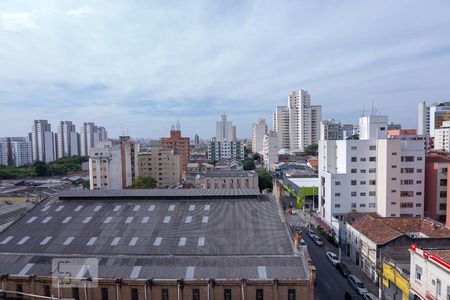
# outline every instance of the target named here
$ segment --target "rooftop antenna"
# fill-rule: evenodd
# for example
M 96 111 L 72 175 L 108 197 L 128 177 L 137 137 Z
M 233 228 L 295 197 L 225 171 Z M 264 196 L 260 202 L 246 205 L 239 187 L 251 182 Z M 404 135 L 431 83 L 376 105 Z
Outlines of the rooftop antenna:
M 372 98 L 372 107 L 371 111 L 372 109 L 371 115 L 374 116 L 375 110 L 373 96 Z
M 176 126 L 176 130 L 178 131 L 182 130 L 180 129 L 181 127 L 179 121 L 177 120 Z

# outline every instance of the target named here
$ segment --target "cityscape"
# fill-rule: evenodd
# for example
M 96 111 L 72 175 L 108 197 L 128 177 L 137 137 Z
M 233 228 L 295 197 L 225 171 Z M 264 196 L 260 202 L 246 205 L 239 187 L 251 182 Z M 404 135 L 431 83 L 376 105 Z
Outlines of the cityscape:
M 450 75 L 440 69 L 431 80 L 427 79 L 439 60 L 446 68 L 445 25 L 450 25 L 449 4 L 438 0 L 440 10 L 420 5 L 406 9 L 407 4 L 341 4 L 280 3 L 267 6 L 263 3 L 213 4 L 200 1 L 187 5 L 145 3 L 103 4 L 105 11 L 99 11 L 101 2 L 75 7 L 48 1 L 39 9 L 32 2 L 20 10 L 14 3 L 0 4 L 0 37 L 12 41 L 1 53 L 12 78 L 0 72 L 0 299 L 142 300 L 245 300 L 249 299 L 326 300 L 331 299 L 450 300 L 450 91 L 442 79 Z M 269 56 L 280 51 L 290 59 L 290 69 L 299 68 L 293 61 L 307 54 L 320 68 L 314 69 L 304 60 L 305 70 L 311 68 L 311 77 L 277 75 L 274 59 L 265 74 L 255 67 L 252 79 L 228 61 L 248 60 L 252 56 L 238 57 L 258 45 L 265 29 L 268 43 L 278 41 L 297 43 L 290 18 L 299 8 L 335 20 L 346 10 L 350 19 L 337 22 L 337 30 L 318 28 L 298 29 L 309 43 L 316 43 L 316 37 L 346 36 L 351 44 L 365 31 L 386 42 L 403 32 L 393 16 L 418 30 L 408 49 L 422 49 L 422 38 L 429 33 L 427 53 L 417 54 L 424 69 L 419 69 L 406 50 L 381 48 L 382 54 L 370 49 L 364 58 L 371 83 L 376 77 L 385 88 L 366 89 L 362 73 L 337 73 L 325 83 L 335 67 L 345 69 L 339 60 L 329 64 L 329 73 L 317 73 L 330 62 L 303 49 L 293 56 L 284 46 L 263 44 Z M 38 75 L 26 68 L 36 63 L 11 49 L 23 44 L 25 48 L 33 37 L 47 37 L 48 45 L 37 44 L 33 58 L 39 60 L 43 48 L 56 59 Z M 97 42 L 103 38 L 126 37 L 127 45 L 117 47 L 113 56 Z M 58 24 L 72 37 L 78 56 L 53 34 Z M 399 77 L 370 68 L 375 61 L 384 67 L 386 60 L 402 70 Z M 249 34 L 239 47 L 225 45 L 221 39 L 231 42 L 227 29 L 237 36 L 240 29 Z M 121 57 L 107 66 L 90 59 L 103 51 L 105 59 Z M 363 17 L 381 27 L 371 26 L 357 28 Z M 140 25 L 158 50 L 153 51 L 139 29 Z M 175 73 L 182 60 L 192 72 Z M 424 9 L 435 17 L 435 21 L 419 18 Z M 213 51 L 223 63 L 211 63 L 209 56 Z M 224 86 L 217 85 L 215 76 L 224 76 Z M 351 56 L 340 54 L 352 68 Z M 383 27 L 372 13 L 388 23 Z M 73 61 L 59 59 L 71 53 Z M 172 49 L 184 45 L 186 53 Z M 424 82 L 414 90 L 415 79 Z M 333 56 L 341 50 L 326 49 Z M 233 71 L 234 82 L 224 70 Z M 430 43 L 439 36 L 439 44 Z M 331 12 L 318 12 L 325 7 Z

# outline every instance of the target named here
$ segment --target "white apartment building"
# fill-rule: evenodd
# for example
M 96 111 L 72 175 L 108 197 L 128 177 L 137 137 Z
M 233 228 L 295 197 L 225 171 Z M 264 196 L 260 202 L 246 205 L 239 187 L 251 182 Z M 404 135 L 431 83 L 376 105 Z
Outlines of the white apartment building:
M 279 139 L 279 144 L 282 150 L 283 149 L 289 149 L 290 145 L 289 136 L 289 108 L 286 106 L 277 106 L 276 110 L 273 114 L 273 131 L 275 131 L 276 132 Z
M 278 163 L 278 153 L 280 149 L 279 142 L 279 140 L 276 132 L 270 131 L 264 137 L 263 146 L 263 150 L 262 155 L 263 153 L 264 164 L 267 169 L 271 171 L 274 171 L 274 164 Z
M 410 299 L 428 299 L 445 300 L 450 299 L 450 249 L 421 249 L 413 243 L 409 250 L 411 255 L 410 260 L 410 282 L 412 298 Z
M 450 121 L 450 102 L 435 103 L 430 106 L 427 106 L 425 101 L 421 101 L 418 106 L 418 135 L 428 135 L 431 137 L 435 137 L 435 130 L 441 127 L 445 121 Z
M 24 137 L 9 137 L 0 139 L 0 165 L 7 165 L 19 167 L 25 165 L 30 165 L 33 163 L 32 156 L 32 147 L 30 142 Z
M 208 149 L 207 156 L 209 160 L 213 160 L 217 161 L 221 158 L 229 159 L 234 158 L 244 160 L 244 145 L 239 141 L 235 142 L 231 142 L 225 141 L 226 142 L 211 141 L 208 145 Z
M 252 152 L 254 153 L 258 153 L 262 154 L 263 152 L 263 145 L 264 137 L 268 131 L 268 127 L 265 119 L 260 119 L 255 123 L 253 123 L 252 128 Z
M 84 122 L 81 128 L 80 135 L 80 155 L 85 156 L 89 155 L 90 149 L 95 147 L 98 142 L 105 141 L 107 140 L 107 132 L 104 127 L 100 127 L 96 126 L 93 122 Z
M 50 162 L 55 159 L 54 146 L 55 142 L 53 133 L 51 131 L 51 124 L 46 120 L 34 120 L 32 127 L 31 135 L 32 141 L 32 149 L 33 161 L 39 161 Z
M 221 117 L 221 121 L 217 121 L 216 124 L 216 140 L 219 142 L 231 141 L 235 141 L 236 135 L 236 128 L 233 128 L 232 122 L 231 121 L 227 121 L 227 115 L 222 113 Z
M 319 142 L 319 174 L 321 185 L 319 192 L 319 209 L 321 217 L 331 225 L 333 218 L 339 219 L 343 215 L 353 211 L 365 213 L 377 213 L 383 217 L 416 216 L 423 216 L 424 202 L 424 185 L 425 155 L 423 139 L 413 136 L 387 136 L 387 116 L 365 116 L 360 119 L 360 140 L 324 140 Z
M 76 131 L 75 126 L 71 121 L 60 121 L 58 128 L 57 141 L 57 153 L 59 158 L 70 156 L 74 156 L 79 155 L 79 149 L 78 151 L 79 145 L 78 140 L 79 135 Z
M 325 120 L 320 122 L 320 140 L 342 140 L 343 138 L 343 127 L 341 123 L 332 119 L 330 120 Z
M 320 124 L 322 116 L 321 106 L 311 106 L 310 96 L 307 91 L 301 90 L 291 92 L 288 98 L 289 116 L 290 114 L 289 123 L 289 130 L 290 150 L 298 150 L 303 151 L 306 147 L 319 141 L 320 135 Z
M 434 148 L 435 149 L 441 149 L 446 151 L 450 151 L 450 140 L 449 142 L 450 134 L 450 121 L 444 121 L 441 127 L 437 129 L 435 129 Z
M 137 159 L 135 159 L 134 142 L 130 141 L 113 142 L 111 141 L 104 141 L 98 143 L 96 147 L 90 149 L 89 156 L 89 165 L 90 189 L 111 189 L 116 190 L 131 187 L 135 174 Z

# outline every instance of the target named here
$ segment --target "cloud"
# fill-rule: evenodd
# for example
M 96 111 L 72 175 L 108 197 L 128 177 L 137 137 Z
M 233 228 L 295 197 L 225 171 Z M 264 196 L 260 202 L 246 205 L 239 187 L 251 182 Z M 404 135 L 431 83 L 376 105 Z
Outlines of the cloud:
M 33 14 L 26 12 L 0 12 L 0 28 L 6 31 L 11 31 L 34 30 L 40 28 L 35 21 Z
M 65 13 L 68 15 L 75 16 L 77 16 L 77 17 L 91 14 L 95 11 L 94 10 L 92 7 L 88 6 L 81 6 L 81 7 L 74 9 L 69 10 Z

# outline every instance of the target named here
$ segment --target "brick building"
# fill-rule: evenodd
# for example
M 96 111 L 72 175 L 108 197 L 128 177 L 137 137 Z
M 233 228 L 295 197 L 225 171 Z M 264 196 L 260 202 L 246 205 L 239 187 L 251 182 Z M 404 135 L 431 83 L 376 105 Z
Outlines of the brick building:
M 175 125 L 177 126 L 172 126 L 170 133 L 170 137 L 166 138 L 160 138 L 161 147 L 166 150 L 173 150 L 175 154 L 181 154 L 181 164 L 180 164 L 182 176 L 185 178 L 187 171 L 187 166 L 189 162 L 190 158 L 190 137 L 181 137 L 181 132 L 179 124 Z

